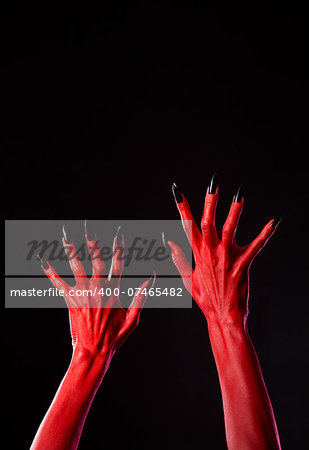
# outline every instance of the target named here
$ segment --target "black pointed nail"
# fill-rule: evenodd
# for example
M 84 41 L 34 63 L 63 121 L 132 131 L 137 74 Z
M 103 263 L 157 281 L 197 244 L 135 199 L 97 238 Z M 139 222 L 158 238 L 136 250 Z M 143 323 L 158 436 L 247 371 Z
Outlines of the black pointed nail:
M 122 231 L 121 226 L 119 226 L 116 233 L 116 241 L 118 245 L 122 245 L 123 243 L 123 238 L 124 236 Z
M 172 185 L 172 189 L 175 200 L 177 203 L 181 203 L 183 202 L 183 198 L 180 190 L 174 182 Z
M 85 220 L 84 224 L 85 228 L 85 232 L 89 241 L 93 241 L 96 240 L 96 236 L 91 227 L 91 224 L 87 223 L 87 220 Z
M 150 278 L 149 277 L 149 282 L 148 287 L 151 283 L 151 288 L 154 284 L 156 279 L 156 273 L 154 270 L 153 272 Z
M 68 232 L 66 227 L 64 226 L 66 225 L 63 225 L 63 229 L 62 229 L 65 242 L 68 244 L 72 243 L 72 240 L 69 233 Z
M 163 231 L 162 233 L 162 239 L 164 247 L 167 248 L 166 242 L 165 241 L 165 235 Z
M 217 189 L 218 183 L 218 176 L 216 172 L 213 175 L 211 180 L 210 183 L 208 191 L 209 194 L 215 194 Z
M 240 203 L 244 195 L 244 190 L 243 185 L 244 184 L 240 185 L 235 196 L 234 200 L 235 201 L 233 202 Z
M 39 255 L 36 255 L 37 258 L 44 269 L 47 270 L 49 267 L 42 259 Z
M 278 215 L 280 216 L 277 216 L 271 224 L 271 225 L 274 229 L 281 221 L 283 217 L 283 215 Z
M 165 234 L 166 233 L 162 232 L 162 241 L 165 248 L 169 254 L 171 254 L 171 250 L 169 245 L 167 243 L 166 236 L 165 238 Z

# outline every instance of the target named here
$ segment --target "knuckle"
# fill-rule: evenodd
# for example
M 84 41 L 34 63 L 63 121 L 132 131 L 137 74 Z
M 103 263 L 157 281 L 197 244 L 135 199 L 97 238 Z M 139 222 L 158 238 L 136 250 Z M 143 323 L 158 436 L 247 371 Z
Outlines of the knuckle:
M 212 226 L 211 226 L 210 222 L 206 221 L 202 221 L 201 226 L 203 234 L 207 235 L 207 233 L 208 235 L 211 231 Z
M 215 202 L 214 197 L 211 197 L 207 195 L 205 201 L 205 205 L 207 206 L 211 206 L 212 204 L 213 206 L 214 200 Z

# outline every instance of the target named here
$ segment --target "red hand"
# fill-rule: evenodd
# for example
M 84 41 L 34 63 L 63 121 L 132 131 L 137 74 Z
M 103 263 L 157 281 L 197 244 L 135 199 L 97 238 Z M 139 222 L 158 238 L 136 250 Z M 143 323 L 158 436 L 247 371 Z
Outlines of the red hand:
M 100 257 L 100 249 L 97 240 L 89 241 L 86 234 L 87 245 L 92 259 L 93 271 L 92 279 L 88 279 L 85 273 L 83 265 L 78 259 L 74 244 L 68 237 L 66 232 L 63 242 L 77 284 L 73 289 L 61 279 L 50 264 L 42 268 L 53 284 L 59 290 L 64 291 L 64 295 L 69 311 L 73 350 L 73 355 L 70 366 L 46 415 L 37 433 L 33 443 L 30 449 L 49 449 L 60 450 L 77 448 L 85 421 L 93 399 L 101 383 L 115 352 L 138 324 L 141 311 L 147 297 L 147 288 L 150 280 L 145 281 L 140 287 L 139 293 L 134 298 L 129 309 L 125 311 L 121 306 L 119 297 L 114 294 L 114 288 L 119 286 L 121 276 L 123 268 L 123 259 L 115 256 L 124 249 L 124 240 L 116 237 L 114 241 L 114 254 L 109 277 L 105 279 L 105 263 Z M 89 294 L 106 287 L 111 289 L 112 295 L 108 296 Z M 79 296 L 77 290 L 88 290 L 89 295 Z
M 277 221 L 269 221 L 255 240 L 245 247 L 236 246 L 235 236 L 238 222 L 243 206 L 244 198 L 234 197 L 228 217 L 223 228 L 221 241 L 218 237 L 215 225 L 215 215 L 218 197 L 218 187 L 213 194 L 207 191 L 201 225 L 202 234 L 193 218 L 187 201 L 183 195 L 177 192 L 176 201 L 183 223 L 184 229 L 191 243 L 196 266 L 194 270 L 189 266 L 180 247 L 171 241 L 167 241 L 172 251 L 173 260 L 183 278 L 185 286 L 189 289 L 207 319 L 211 344 L 216 361 L 222 392 L 227 440 L 229 449 L 280 449 L 279 438 L 271 405 L 265 386 L 256 355 L 249 336 L 247 326 L 249 283 L 249 268 L 254 258 L 274 232 Z M 192 290 L 190 281 L 192 276 Z

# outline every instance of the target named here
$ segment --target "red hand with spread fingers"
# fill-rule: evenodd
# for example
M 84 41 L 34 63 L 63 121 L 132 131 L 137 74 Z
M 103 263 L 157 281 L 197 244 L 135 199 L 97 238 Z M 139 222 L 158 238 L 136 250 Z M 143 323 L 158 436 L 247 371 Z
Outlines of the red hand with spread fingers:
M 41 260 L 43 270 L 57 289 L 64 292 L 64 297 L 68 306 L 73 348 L 73 356 L 67 372 L 61 383 L 52 403 L 41 424 L 30 449 L 72 450 L 77 448 L 85 421 L 92 402 L 115 353 L 138 324 L 141 311 L 147 297 L 147 288 L 151 280 L 147 280 L 141 285 L 128 310 L 123 309 L 114 288 L 119 287 L 120 279 L 123 269 L 123 259 L 121 255 L 124 249 L 124 240 L 117 235 L 114 240 L 113 247 L 114 251 L 109 277 L 105 278 L 105 265 L 103 260 L 100 256 L 100 248 L 96 236 L 91 240 L 86 236 L 86 240 L 92 261 L 93 271 L 92 278 L 88 280 L 83 265 L 77 255 L 74 244 L 64 229 L 63 244 L 76 280 L 76 286 L 72 288 L 63 281 L 49 263 L 45 263 Z M 99 294 L 100 289 L 109 287 L 112 295 L 108 296 Z M 81 297 L 77 290 L 88 290 L 89 294 Z
M 227 443 L 230 450 L 273 449 L 280 449 L 280 441 L 272 408 L 255 351 L 249 335 L 247 325 L 249 286 L 249 268 L 254 258 L 270 238 L 279 222 L 276 218 L 269 221 L 258 236 L 248 245 L 244 247 L 237 246 L 235 236 L 238 222 L 244 203 L 242 186 L 238 191 L 234 198 L 227 218 L 222 231 L 222 239 L 218 238 L 215 223 L 215 215 L 218 198 L 217 176 L 215 174 L 207 191 L 201 225 L 201 231 L 194 220 L 187 200 L 177 187 L 173 184 L 173 190 L 177 206 L 180 213 L 184 229 L 191 244 L 195 262 L 194 271 L 187 261 L 181 248 L 171 241 L 167 241 L 172 251 L 172 258 L 182 277 L 185 284 L 207 319 L 210 340 L 219 376 L 223 402 Z

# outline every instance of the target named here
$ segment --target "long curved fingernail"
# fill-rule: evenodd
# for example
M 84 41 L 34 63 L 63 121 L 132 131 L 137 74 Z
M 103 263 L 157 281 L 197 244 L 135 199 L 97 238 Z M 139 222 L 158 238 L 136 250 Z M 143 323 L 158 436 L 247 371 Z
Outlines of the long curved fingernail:
M 178 203 L 182 203 L 183 201 L 182 193 L 181 192 L 177 185 L 174 182 L 172 185 L 172 189 L 175 200 Z
M 213 176 L 212 176 L 208 190 L 208 194 L 216 194 L 216 192 L 218 184 L 218 177 L 217 172 L 214 172 Z
M 165 233 L 163 231 L 162 234 L 162 241 L 165 248 L 170 255 L 171 253 L 171 249 L 169 245 L 168 245 L 165 237 Z
M 64 224 L 63 226 L 63 230 L 62 228 L 63 234 L 63 236 L 66 243 L 68 244 L 72 243 L 72 240 L 69 233 L 68 232 Z
M 149 277 L 149 282 L 148 287 L 150 284 L 151 282 L 151 288 L 154 284 L 156 279 L 156 273 L 154 270 L 153 272 L 150 278 Z
M 96 240 L 96 236 L 92 229 L 91 224 L 87 224 L 87 220 L 84 221 L 85 230 L 85 234 L 86 234 L 89 241 L 93 241 Z
M 38 255 L 36 255 L 36 256 L 40 263 L 42 267 L 46 270 L 50 267 L 42 260 L 42 258 Z
M 274 228 L 277 227 L 277 226 L 281 221 L 283 217 L 283 215 L 278 215 L 270 225 L 271 226 Z
M 119 225 L 119 226 L 116 233 L 116 241 L 118 245 L 122 245 L 123 243 L 123 239 L 124 235 L 121 228 L 121 225 Z
M 244 195 L 244 190 L 243 185 L 244 184 L 240 185 L 234 198 L 234 202 L 239 203 L 240 203 Z

